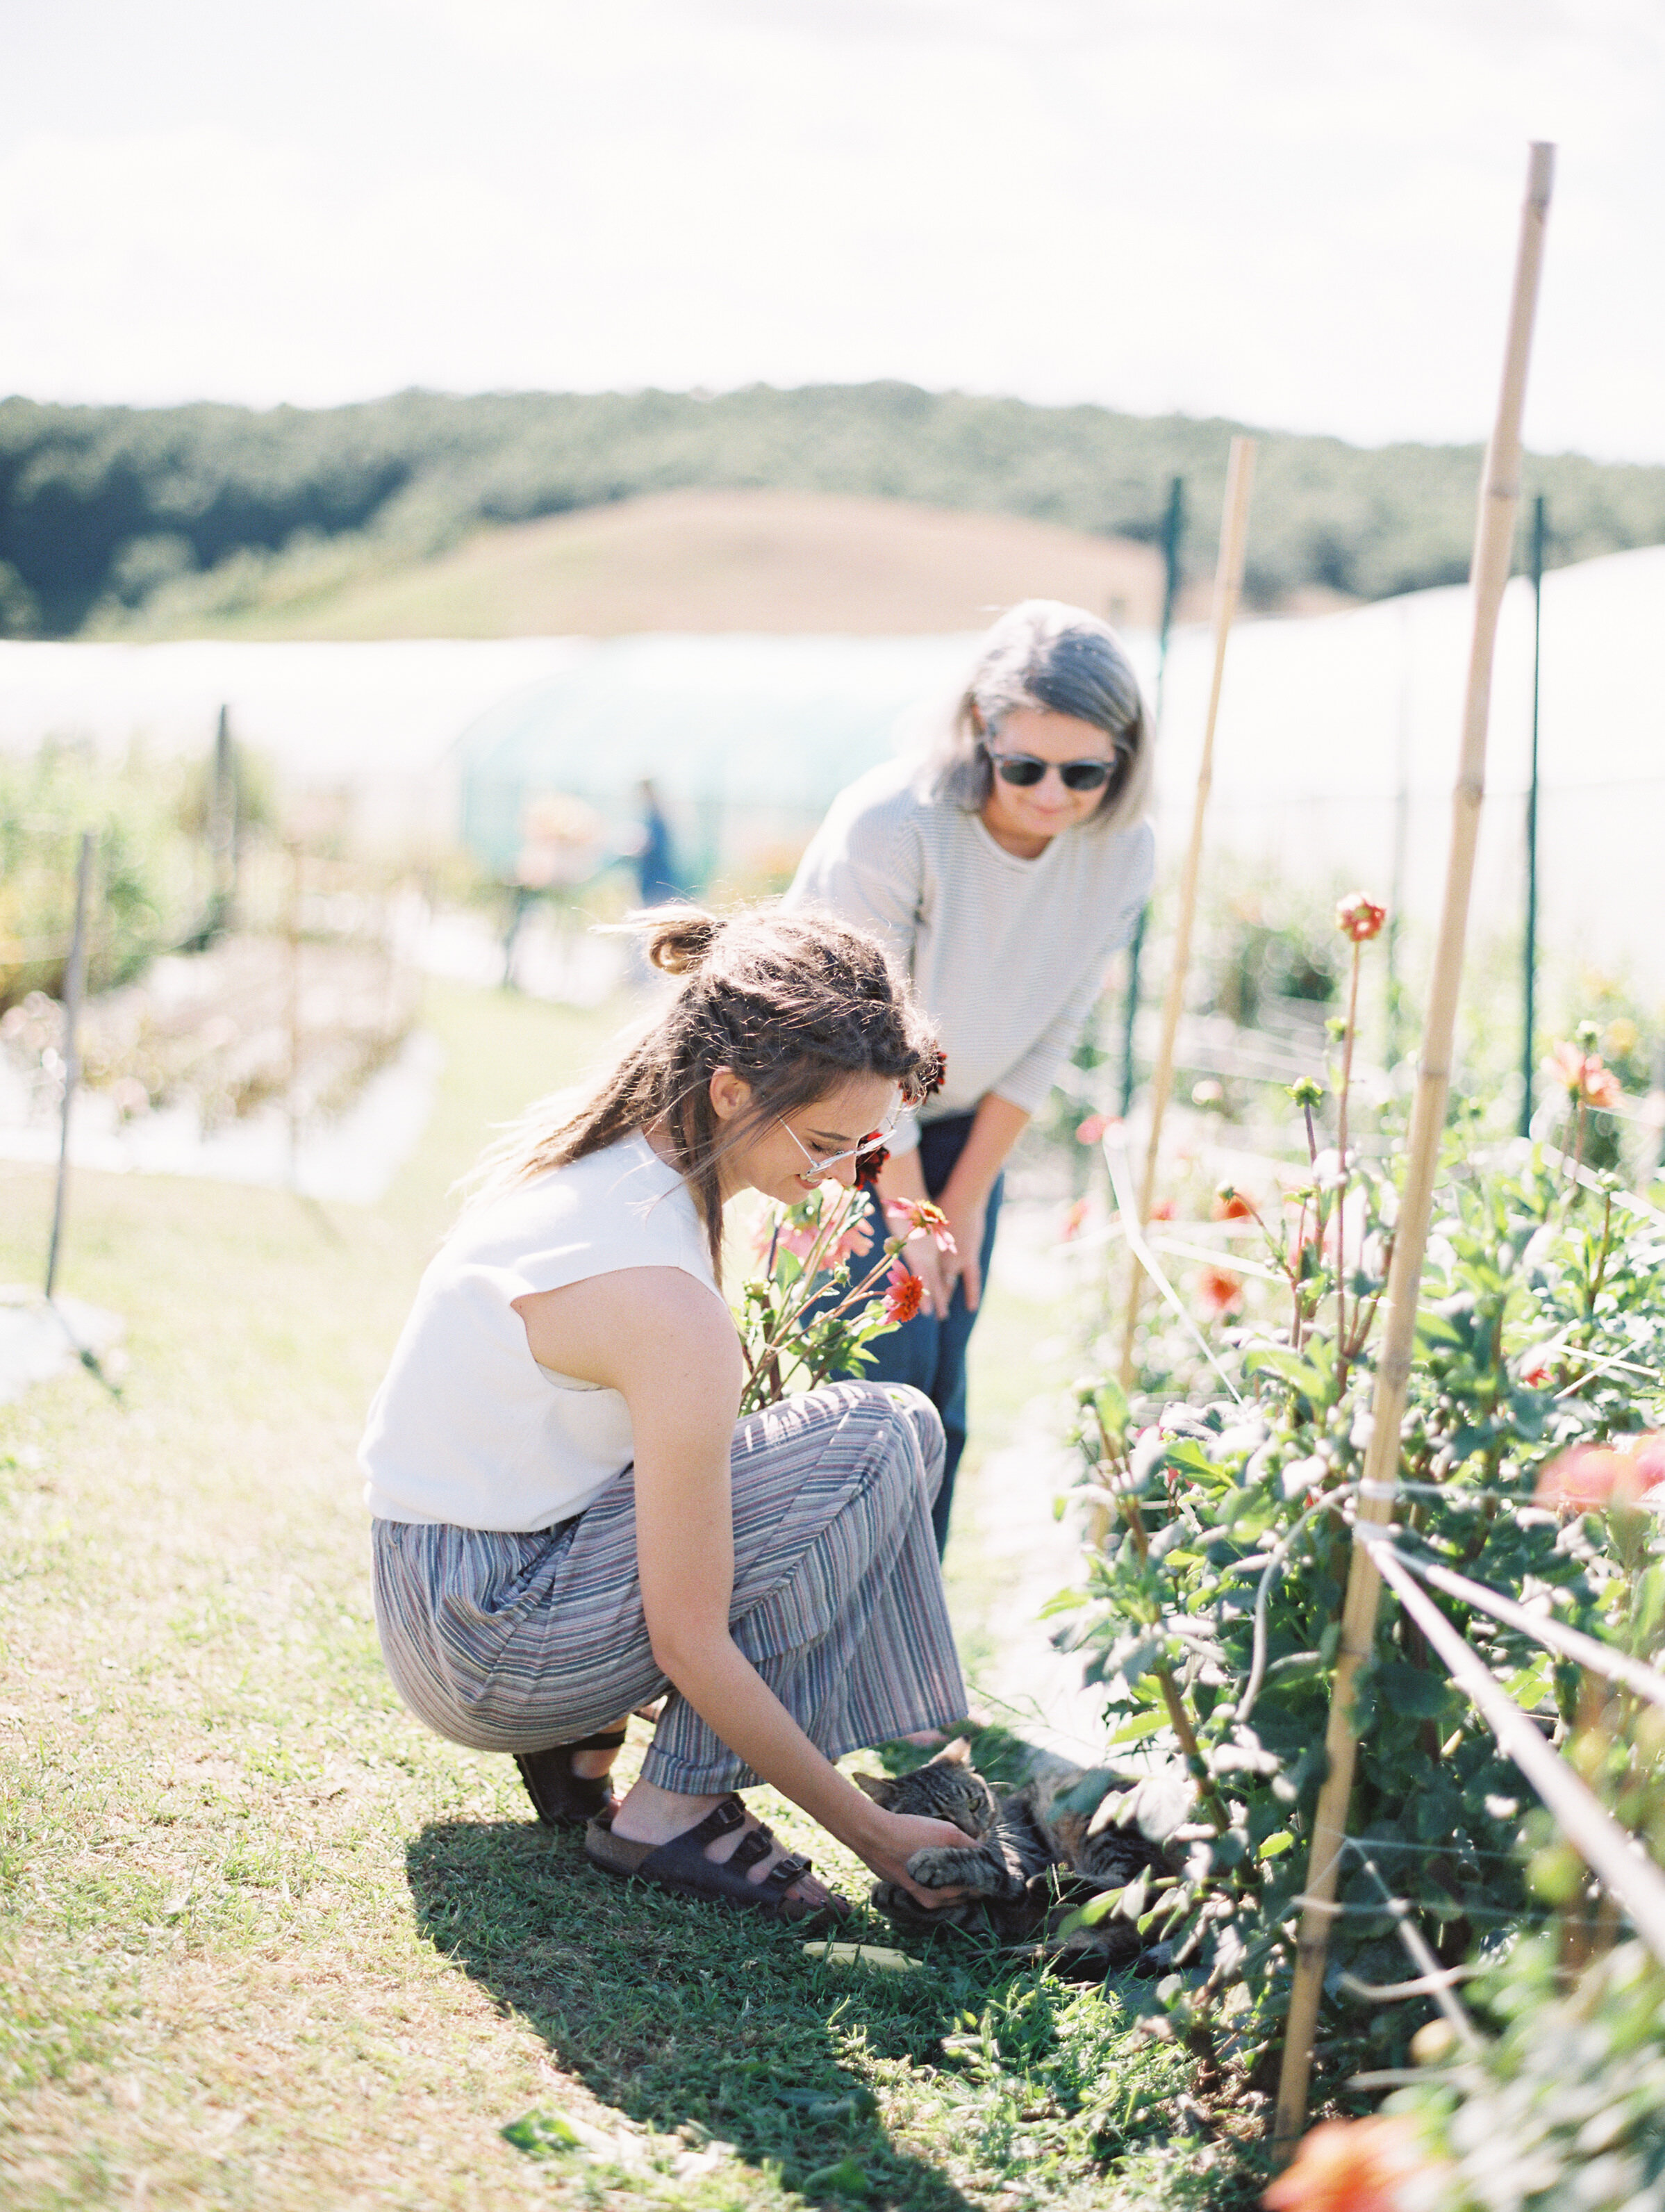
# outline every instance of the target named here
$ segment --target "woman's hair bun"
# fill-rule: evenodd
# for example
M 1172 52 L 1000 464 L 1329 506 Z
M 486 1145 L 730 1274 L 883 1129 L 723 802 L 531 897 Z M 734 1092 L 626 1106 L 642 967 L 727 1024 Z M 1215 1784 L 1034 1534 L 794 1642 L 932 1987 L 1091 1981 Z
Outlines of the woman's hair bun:
M 708 956 L 721 926 L 716 917 L 690 904 L 658 908 L 633 919 L 642 933 L 645 955 L 653 967 L 668 975 L 679 975 L 702 966 Z

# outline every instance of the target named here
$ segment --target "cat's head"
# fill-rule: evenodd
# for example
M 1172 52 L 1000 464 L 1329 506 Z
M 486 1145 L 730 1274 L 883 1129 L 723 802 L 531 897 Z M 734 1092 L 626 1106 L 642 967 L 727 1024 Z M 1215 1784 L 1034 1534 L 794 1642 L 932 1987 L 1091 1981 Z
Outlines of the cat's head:
M 950 1822 L 972 1838 L 980 1838 L 989 1830 L 998 1804 L 990 1785 L 969 1764 L 969 1741 L 959 1737 L 926 1764 L 898 1776 L 858 1774 L 853 1778 L 859 1787 L 883 1808 L 899 1814 L 934 1818 Z

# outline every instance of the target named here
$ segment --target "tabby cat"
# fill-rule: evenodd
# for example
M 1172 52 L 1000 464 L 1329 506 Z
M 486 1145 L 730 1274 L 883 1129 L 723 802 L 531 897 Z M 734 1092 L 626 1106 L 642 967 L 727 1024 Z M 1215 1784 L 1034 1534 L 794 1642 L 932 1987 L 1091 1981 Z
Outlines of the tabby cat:
M 1113 1916 L 1060 1937 L 1060 1926 L 1094 1892 L 1120 1889 L 1146 1870 L 1158 1875 L 1177 1871 L 1177 1860 L 1133 1826 L 1118 1825 L 1115 1818 L 1133 1778 L 1101 1770 L 1090 1773 L 1042 1754 L 1023 1787 L 1001 1799 L 970 1765 L 969 1742 L 960 1738 L 930 1762 L 899 1777 L 855 1776 L 865 1792 L 890 1811 L 945 1819 L 965 1831 L 967 1845 L 928 1847 L 908 1861 L 908 1875 L 924 1889 L 961 1889 L 971 1893 L 935 1910 L 921 1907 L 898 1884 L 876 1882 L 871 1901 L 902 1931 L 917 1936 L 946 1926 L 994 1935 L 1002 1944 L 1033 1944 L 1097 1973 L 1130 1961 L 1145 1948 L 1133 1924 Z

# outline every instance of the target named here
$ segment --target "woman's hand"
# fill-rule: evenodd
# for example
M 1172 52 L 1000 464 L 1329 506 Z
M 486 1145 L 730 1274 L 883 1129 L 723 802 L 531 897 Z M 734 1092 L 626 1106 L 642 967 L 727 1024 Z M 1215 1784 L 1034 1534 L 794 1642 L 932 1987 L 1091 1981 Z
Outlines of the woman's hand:
M 947 1217 L 957 1249 L 950 1267 L 950 1285 L 957 1278 L 963 1287 L 968 1312 L 976 1312 L 982 1295 L 981 1249 L 986 1226 L 988 1198 L 1007 1157 L 1029 1120 L 1027 1112 L 992 1091 L 980 1100 L 968 1139 L 937 1201 Z
M 956 1279 L 952 1255 L 942 1252 L 930 1235 L 914 1235 L 904 1245 L 901 1255 L 902 1263 L 920 1279 L 922 1290 L 921 1310 L 941 1320 L 947 1316 Z M 888 1158 L 878 1175 L 879 1198 L 886 1203 L 923 1203 L 928 1200 L 917 1149 L 910 1149 Z M 893 1215 L 887 1218 L 887 1232 L 892 1236 L 906 1234 L 907 1224 Z
M 987 1218 L 987 1193 L 969 1197 L 956 1193 L 951 1177 L 939 1202 L 947 1218 L 955 1248 L 953 1254 L 939 1255 L 945 1260 L 951 1296 L 953 1281 L 957 1280 L 963 1288 L 968 1311 L 976 1312 L 981 1294 L 981 1254 Z
M 926 1849 L 965 1850 L 972 1840 L 954 1824 L 923 1816 L 895 1814 L 875 1808 L 871 1831 L 854 1846 L 877 1877 L 901 1887 L 921 1905 L 931 1911 L 967 1895 L 963 1888 L 927 1890 L 921 1887 L 908 1875 L 906 1861 L 915 1852 Z
M 922 1308 L 941 1321 L 946 1317 L 953 1293 L 955 1256 L 940 1249 L 929 1234 L 915 1236 L 905 1245 L 901 1256 L 905 1266 L 920 1279 L 922 1288 Z

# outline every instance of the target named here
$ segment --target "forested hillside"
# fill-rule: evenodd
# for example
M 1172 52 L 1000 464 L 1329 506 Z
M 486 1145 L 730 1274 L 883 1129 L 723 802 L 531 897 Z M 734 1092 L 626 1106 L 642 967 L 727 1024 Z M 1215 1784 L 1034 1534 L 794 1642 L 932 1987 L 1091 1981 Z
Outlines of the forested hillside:
M 1064 409 L 878 385 L 695 394 L 446 396 L 415 392 L 338 409 L 257 411 L 216 404 L 149 410 L 0 402 L 0 631 L 62 635 L 112 624 L 161 593 L 189 606 L 197 576 L 204 609 L 316 574 L 323 586 L 443 550 L 482 522 L 518 521 L 678 488 L 774 488 L 885 495 L 946 507 L 1009 514 L 1149 540 L 1158 534 L 1170 477 L 1186 477 L 1194 569 L 1210 565 L 1231 422 L 1137 417 L 1088 406 Z M 1465 576 L 1479 465 L 1477 448 L 1399 446 L 1364 451 L 1331 439 L 1262 433 L 1249 556 L 1249 592 L 1264 606 L 1314 586 L 1364 599 Z M 1565 455 L 1528 461 L 1527 489 L 1548 495 L 1555 563 L 1665 540 L 1665 467 L 1604 465 Z

